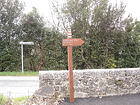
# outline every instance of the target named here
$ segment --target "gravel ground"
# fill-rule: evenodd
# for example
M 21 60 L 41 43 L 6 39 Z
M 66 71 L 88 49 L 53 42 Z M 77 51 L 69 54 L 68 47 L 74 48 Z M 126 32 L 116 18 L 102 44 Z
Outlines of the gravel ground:
M 94 98 L 80 99 L 75 99 L 75 102 L 74 103 L 70 103 L 68 98 L 66 98 L 64 102 L 59 105 L 140 105 L 140 94 L 133 94 L 135 95 L 130 95 L 116 96 L 112 96 L 100 98 Z

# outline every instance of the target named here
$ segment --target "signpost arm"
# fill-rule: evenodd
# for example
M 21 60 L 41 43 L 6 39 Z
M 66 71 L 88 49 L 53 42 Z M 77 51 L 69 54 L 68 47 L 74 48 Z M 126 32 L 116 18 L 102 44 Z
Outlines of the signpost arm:
M 21 56 L 22 68 L 22 72 L 24 72 L 23 61 L 23 44 L 21 44 Z
M 73 68 L 72 55 L 72 46 L 68 46 L 67 50 L 68 48 L 68 62 L 69 76 L 69 80 L 70 88 L 69 86 L 70 92 L 70 102 L 74 102 L 74 93 L 73 80 Z

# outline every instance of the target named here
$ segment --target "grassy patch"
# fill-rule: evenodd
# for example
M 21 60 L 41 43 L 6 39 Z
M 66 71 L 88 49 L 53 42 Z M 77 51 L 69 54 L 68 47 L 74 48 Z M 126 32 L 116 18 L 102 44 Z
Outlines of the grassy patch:
M 25 103 L 30 97 L 28 96 L 19 97 L 15 98 L 9 98 L 4 96 L 0 94 L 0 105 L 20 105 Z M 12 101 L 11 102 L 11 100 L 12 100 Z
M 24 97 L 20 97 L 14 98 L 14 101 L 17 102 L 25 101 L 30 97 L 28 96 L 22 96 Z
M 13 99 L 14 103 L 17 104 L 24 104 L 29 98 L 29 96 L 25 96 L 21 97 L 18 97 Z
M 4 96 L 0 94 L 0 105 L 5 105 L 9 100 L 9 98 L 5 97 Z
M 23 72 L 25 73 L 19 72 L 0 72 L 0 76 L 38 76 L 39 74 L 39 72 Z

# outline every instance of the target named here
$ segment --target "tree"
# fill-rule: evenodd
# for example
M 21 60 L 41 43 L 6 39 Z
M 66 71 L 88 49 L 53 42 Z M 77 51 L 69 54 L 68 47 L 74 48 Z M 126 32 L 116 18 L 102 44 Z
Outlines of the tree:
M 110 4 L 107 0 L 67 0 L 66 4 L 62 10 L 63 14 L 62 15 L 68 20 L 70 25 L 71 25 L 74 37 L 78 37 L 83 38 L 85 42 L 84 46 L 74 49 L 73 53 L 74 57 L 73 56 L 74 62 L 74 68 L 78 69 L 93 68 L 114 68 L 119 67 L 121 65 L 117 63 L 120 62 L 119 56 L 123 54 L 120 53 L 125 50 L 124 44 L 125 42 L 125 45 L 129 44 L 127 38 L 133 36 L 132 34 L 132 30 L 131 29 L 129 33 L 126 28 L 131 24 L 133 23 L 130 18 L 122 19 L 123 15 L 125 12 L 125 6 L 122 4 L 118 5 L 120 6 Z M 132 61 L 129 60 L 129 64 L 131 64 L 131 66 L 129 65 L 128 67 L 136 67 L 136 65 L 134 65 L 133 66 Z M 135 42 L 132 38 L 128 38 L 134 43 Z M 122 67 L 126 67 L 128 66 L 123 65 Z M 127 52 L 124 54 L 128 54 Z
M 17 69 L 17 67 L 19 64 L 18 52 L 17 48 L 17 44 L 18 44 L 15 39 L 17 38 L 18 34 L 20 34 L 20 23 L 19 25 L 20 16 L 22 15 L 23 5 L 22 3 L 21 3 L 17 0 L 12 1 L 8 0 L 0 0 L 0 51 L 1 49 L 0 54 L 0 71 L 6 71 L 8 70 Z
M 24 52 L 25 50 L 25 65 L 26 69 L 33 70 L 48 69 L 46 70 L 59 69 L 65 69 L 65 62 L 66 62 L 64 58 L 65 57 L 65 53 L 64 55 L 63 52 L 66 53 L 62 50 L 65 48 L 62 48 L 61 43 L 61 42 L 63 35 L 59 33 L 56 29 L 47 28 L 43 19 L 38 13 L 36 8 L 32 8 L 34 9 L 29 13 L 23 16 L 22 21 L 22 33 L 20 37 L 20 40 L 27 41 L 32 41 L 36 44 L 35 45 L 31 47 L 32 46 L 26 46 Z M 34 53 L 31 55 L 32 51 Z
M 125 30 L 126 30 L 125 32 L 126 36 L 124 42 L 124 44 L 122 52 L 117 56 L 118 62 L 118 66 L 121 67 L 131 68 L 136 67 L 140 67 L 140 36 L 139 38 L 140 32 L 139 34 L 140 28 L 140 23 L 139 21 L 135 21 L 133 22 L 133 19 L 128 19 L 132 21 L 132 22 L 128 22 L 130 21 L 126 20 L 127 26 Z
M 63 34 L 62 34 L 57 31 L 55 30 L 57 29 L 50 29 L 45 31 L 47 32 L 44 39 L 42 43 L 43 49 L 41 52 L 42 52 L 44 59 L 43 58 L 44 63 L 43 61 L 44 64 L 43 65 L 45 69 L 50 70 L 64 70 L 68 68 L 67 65 L 67 53 L 66 48 L 62 46 L 62 39 L 64 38 Z

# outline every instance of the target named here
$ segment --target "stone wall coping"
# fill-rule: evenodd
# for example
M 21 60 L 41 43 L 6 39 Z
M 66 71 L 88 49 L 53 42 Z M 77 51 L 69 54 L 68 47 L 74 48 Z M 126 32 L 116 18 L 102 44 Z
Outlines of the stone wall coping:
M 121 71 L 135 71 L 140 70 L 140 68 L 118 68 L 116 69 L 89 69 L 77 70 L 73 70 L 73 72 L 78 72 L 76 73 L 81 72 L 107 72 L 112 71 L 110 72 Z M 39 75 L 42 75 L 48 73 L 68 73 L 68 70 L 59 70 L 55 71 L 57 70 L 53 71 L 55 70 L 52 70 L 48 71 L 39 71 Z

